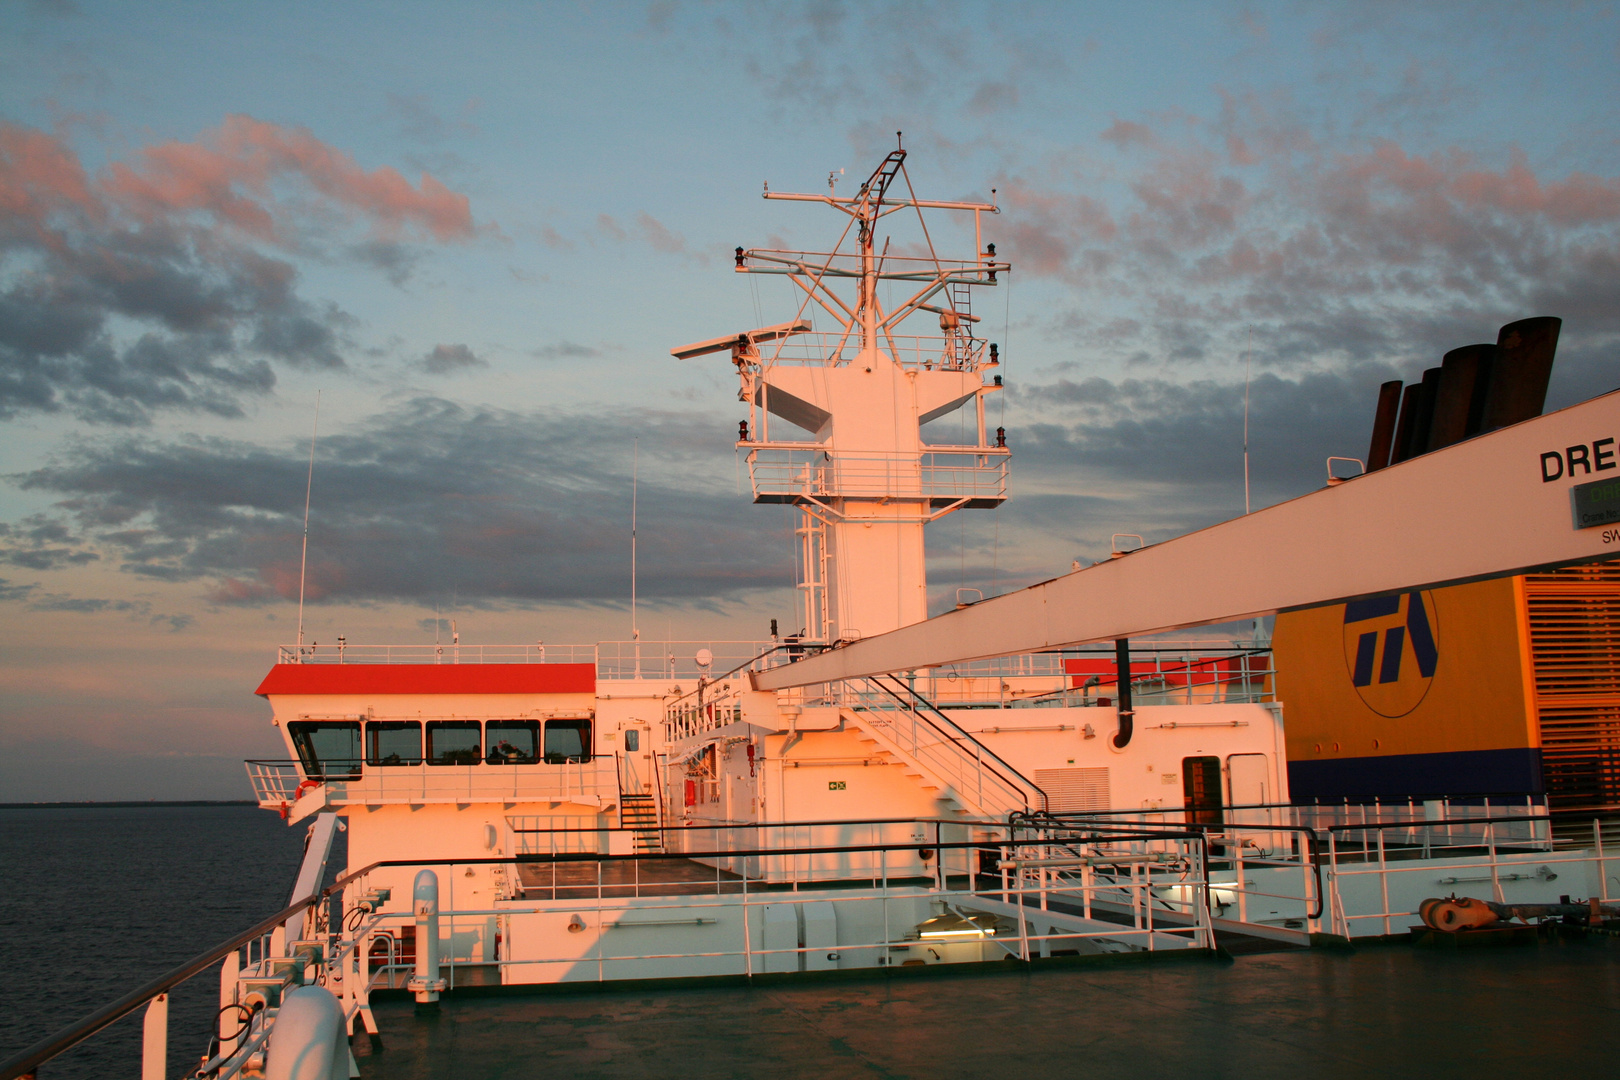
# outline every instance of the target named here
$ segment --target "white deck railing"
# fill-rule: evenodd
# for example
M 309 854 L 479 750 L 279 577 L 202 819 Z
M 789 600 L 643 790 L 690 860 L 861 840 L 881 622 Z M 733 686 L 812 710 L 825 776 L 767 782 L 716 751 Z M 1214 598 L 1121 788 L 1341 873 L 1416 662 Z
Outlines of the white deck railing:
M 298 761 L 247 761 L 247 772 L 260 806 L 271 810 L 297 803 L 297 797 L 319 789 L 327 806 L 504 801 L 580 801 L 599 803 L 617 800 L 618 784 L 613 756 L 599 756 L 589 761 L 562 763 L 450 765 L 357 766 L 358 776 L 336 776 L 308 777 Z

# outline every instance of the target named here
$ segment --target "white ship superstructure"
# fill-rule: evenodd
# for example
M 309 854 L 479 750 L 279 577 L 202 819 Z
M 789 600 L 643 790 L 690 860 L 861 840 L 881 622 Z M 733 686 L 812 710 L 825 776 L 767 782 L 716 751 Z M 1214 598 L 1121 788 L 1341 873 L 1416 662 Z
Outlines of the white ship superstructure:
M 739 429 L 756 503 L 788 503 L 799 511 L 799 627 L 759 642 L 619 642 L 584 646 L 286 649 L 261 687 L 295 760 L 249 764 L 262 803 L 295 821 L 331 813 L 347 822 L 349 866 L 377 864 L 364 886 L 390 893 L 378 912 L 405 911 L 423 858 L 434 857 L 441 886 L 485 914 L 459 921 L 445 948 L 504 983 L 751 972 L 753 961 L 739 941 L 706 957 L 658 958 L 683 936 L 723 940 L 750 918 L 732 892 L 836 885 L 847 892 L 825 912 L 822 953 L 804 944 L 807 914 L 796 908 L 792 956 L 766 950 L 774 969 L 880 966 L 945 902 L 933 895 L 957 876 L 1004 876 L 997 859 L 1010 817 L 1126 808 L 1221 818 L 1221 807 L 1287 801 L 1280 709 L 1268 697 L 1265 651 L 1244 647 L 1139 650 L 1129 666 L 1139 705 L 1121 707 L 1116 656 L 1072 650 L 775 692 L 752 690 L 752 677 L 818 650 L 921 621 L 928 613 L 924 528 L 953 511 L 997 506 L 1006 496 L 1009 453 L 1003 432 L 988 429 L 984 399 L 1000 390 L 998 346 L 975 334 L 970 291 L 1000 284 L 1012 268 L 985 243 L 966 261 L 937 256 L 924 214 L 971 213 L 977 243 L 994 204 L 917 200 L 896 149 L 853 196 L 765 194 L 769 198 L 822 204 L 847 217 L 844 240 L 828 252 L 737 249 L 737 271 L 786 275 L 805 301 L 790 321 L 671 350 L 678 359 L 729 353 L 749 412 Z M 627 940 L 625 915 L 579 914 L 571 889 L 664 893 L 689 878 L 725 915 L 682 914 L 658 934 Z M 908 214 L 927 245 L 902 256 L 878 235 L 886 218 Z M 954 444 L 925 442 L 924 425 L 963 410 Z M 856 903 L 846 887 L 876 875 L 882 893 Z M 901 289 L 891 311 L 880 302 L 880 286 Z M 936 947 L 913 958 L 930 963 L 953 957 Z M 588 856 L 631 857 L 608 870 Z M 904 335 L 910 318 L 938 333 Z M 993 935 L 974 931 L 973 959 Z M 812 329 L 811 309 L 833 328 Z

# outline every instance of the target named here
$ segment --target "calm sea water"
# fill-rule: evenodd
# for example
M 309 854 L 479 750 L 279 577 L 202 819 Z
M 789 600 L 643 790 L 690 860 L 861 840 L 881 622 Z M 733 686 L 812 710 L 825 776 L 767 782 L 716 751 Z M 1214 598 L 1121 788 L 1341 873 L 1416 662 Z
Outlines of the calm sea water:
M 0 1058 L 5 1058 L 281 909 L 288 902 L 303 846 L 305 825 L 289 828 L 276 815 L 250 806 L 162 807 L 0 808 Z M 141 1010 L 41 1068 L 41 1080 L 83 1080 L 140 1075 Z M 169 1076 L 190 1076 L 206 1046 L 217 1004 L 218 974 L 212 969 L 194 977 L 170 998 Z

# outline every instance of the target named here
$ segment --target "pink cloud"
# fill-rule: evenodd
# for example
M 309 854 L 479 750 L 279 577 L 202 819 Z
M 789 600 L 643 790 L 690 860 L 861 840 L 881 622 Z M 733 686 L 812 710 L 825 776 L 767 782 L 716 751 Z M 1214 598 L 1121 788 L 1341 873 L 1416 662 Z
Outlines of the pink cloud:
M 234 114 L 194 143 L 172 141 L 142 149 L 135 164 L 114 163 L 99 187 L 108 198 L 148 220 L 177 212 L 202 211 L 261 239 L 276 239 L 273 187 L 276 180 L 299 179 L 332 202 L 369 220 L 378 231 L 391 237 L 411 226 L 442 242 L 470 238 L 475 232 L 468 197 L 452 191 L 427 173 L 415 187 L 396 170 L 385 166 L 367 172 L 348 154 L 321 141 L 305 128 L 289 128 Z
M 246 398 L 272 392 L 276 365 L 342 369 L 351 319 L 336 307 L 299 296 L 297 266 L 284 255 L 319 250 L 367 263 L 401 280 L 423 244 L 466 241 L 491 228 L 474 224 L 467 199 L 426 174 L 414 186 L 392 168 L 363 169 L 353 158 L 309 133 L 234 115 L 193 141 L 158 142 L 92 174 L 62 136 L 0 121 L 0 266 L 0 300 L 13 315 L 0 390 L 0 419 L 22 411 L 72 409 L 83 419 L 116 424 L 149 424 L 155 410 L 179 408 L 239 416 Z
M 34 241 L 44 240 L 50 235 L 45 223 L 52 214 L 69 211 L 99 219 L 104 209 L 91 191 L 88 179 L 77 157 L 53 137 L 40 131 L 0 122 L 0 217 L 15 223 L 29 223 Z
M 1334 173 L 1343 180 L 1370 187 L 1380 182 L 1412 199 L 1435 197 L 1469 210 L 1495 211 L 1512 216 L 1543 215 L 1561 226 L 1591 224 L 1620 218 L 1620 179 L 1608 180 L 1585 173 L 1571 173 L 1565 180 L 1543 183 L 1533 172 L 1522 149 L 1513 148 L 1506 167 L 1500 171 L 1475 168 L 1472 157 L 1455 150 L 1423 157 L 1410 156 L 1393 142 L 1380 142 L 1370 154 L 1342 157 Z
M 227 577 L 219 582 L 207 595 L 208 600 L 217 604 L 250 604 L 270 599 L 276 594 L 272 588 L 262 583 L 244 581 L 234 577 Z

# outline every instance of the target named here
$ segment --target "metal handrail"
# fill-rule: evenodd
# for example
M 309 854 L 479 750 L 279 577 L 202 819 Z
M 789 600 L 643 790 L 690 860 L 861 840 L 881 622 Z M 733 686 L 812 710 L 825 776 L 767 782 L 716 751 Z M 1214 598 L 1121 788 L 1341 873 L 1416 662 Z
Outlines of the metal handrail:
M 951 743 L 959 750 L 964 750 L 964 742 L 976 749 L 975 764 L 982 770 L 987 771 L 1002 783 L 1019 791 L 1027 807 L 1039 811 L 1045 811 L 1047 800 L 1044 790 L 1024 776 L 914 690 L 906 686 L 895 676 L 887 677 L 907 693 L 915 704 L 909 704 L 884 682 L 882 675 L 867 680 L 931 727 L 946 741 Z M 952 730 L 946 731 L 921 711 L 918 705 L 930 712 Z M 1032 793 L 1038 806 L 1030 807 Z M 986 769 L 984 758 L 992 762 L 992 766 Z
M 1325 909 L 1321 864 L 1321 845 L 1314 829 L 1306 826 L 1236 823 L 1209 824 L 1180 822 L 1155 824 L 1148 822 L 1135 822 L 1136 826 L 1149 829 L 1163 828 L 1169 830 L 1194 831 L 1207 837 L 1211 831 L 1221 832 L 1239 829 L 1252 832 L 1293 833 L 1303 836 L 1308 855 L 1301 864 L 1310 868 L 1316 886 L 1313 892 L 1317 910 L 1307 913 L 1310 919 L 1320 919 Z M 1101 823 L 1076 815 L 1070 816 L 1041 811 L 1023 816 L 1022 827 L 1034 829 L 1063 829 L 1078 830 L 1091 829 L 1101 824 L 1123 828 L 1115 823 Z M 1143 813 L 1139 810 L 1100 812 L 1104 814 L 1119 813 Z M 1222 809 L 1263 808 L 1258 805 L 1254 807 L 1227 807 Z M 1180 833 L 1171 832 L 1166 834 L 1173 836 Z
M 350 881 L 369 873 L 381 863 L 372 864 L 346 875 L 324 889 L 311 894 L 256 924 L 251 928 L 212 948 L 73 1024 L 38 1042 L 0 1064 L 0 1080 L 15 1080 L 32 1074 L 38 1066 L 81 1042 L 132 1012 L 150 1000 L 192 977 L 254 939 L 270 932 L 304 910 L 320 902 Z

